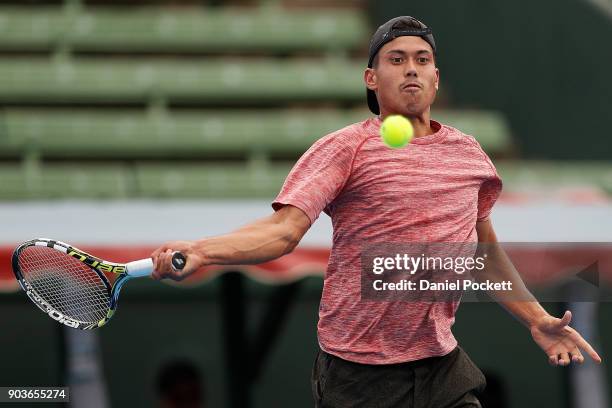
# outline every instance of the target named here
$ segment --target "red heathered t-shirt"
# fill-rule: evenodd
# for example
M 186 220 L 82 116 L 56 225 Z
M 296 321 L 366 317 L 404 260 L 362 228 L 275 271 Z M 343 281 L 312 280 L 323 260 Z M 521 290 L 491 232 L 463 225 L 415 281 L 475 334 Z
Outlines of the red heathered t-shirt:
M 410 361 L 448 354 L 458 344 L 451 331 L 458 302 L 382 302 L 361 299 L 361 248 L 370 243 L 403 242 L 477 242 L 476 221 L 486 220 L 501 191 L 501 181 L 492 163 L 473 137 L 464 134 L 454 128 L 430 121 L 434 134 L 416 138 L 405 148 L 391 149 L 384 144 L 379 136 L 380 118 L 375 117 L 339 130 L 320 139 L 299 159 L 286 179 L 281 191 L 272 205 L 276 211 L 284 205 L 292 205 L 304 211 L 313 224 L 322 210 L 331 216 L 333 228 L 333 243 L 319 309 L 318 338 L 321 349 L 346 360 L 369 364 L 387 364 Z

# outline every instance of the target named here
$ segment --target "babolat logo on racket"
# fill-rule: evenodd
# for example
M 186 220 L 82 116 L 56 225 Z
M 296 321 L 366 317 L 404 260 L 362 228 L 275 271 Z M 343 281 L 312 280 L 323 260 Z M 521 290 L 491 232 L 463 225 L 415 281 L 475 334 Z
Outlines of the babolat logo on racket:
M 46 313 L 53 319 L 61 323 L 73 328 L 79 328 L 80 323 L 67 317 L 53 308 L 41 298 L 36 294 L 37 293 L 28 287 L 30 286 L 26 283 L 28 289 L 26 292 L 27 296 L 42 310 Z
M 67 254 L 96 269 L 101 272 L 112 273 L 120 274 L 126 271 L 125 265 L 119 265 L 107 263 L 99 259 L 97 259 L 85 253 L 78 251 L 72 248 L 67 252 Z

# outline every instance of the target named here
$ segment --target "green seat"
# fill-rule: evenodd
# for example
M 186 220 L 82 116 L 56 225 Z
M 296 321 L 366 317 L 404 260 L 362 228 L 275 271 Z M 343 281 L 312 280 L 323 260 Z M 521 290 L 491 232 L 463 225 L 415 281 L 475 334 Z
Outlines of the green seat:
M 168 198 L 243 198 L 256 197 L 269 198 L 277 194 L 290 170 L 290 166 L 284 165 L 265 167 L 251 167 L 243 165 L 187 165 L 139 164 L 135 168 L 137 186 L 139 195 L 145 197 Z
M 277 193 L 290 169 L 289 165 L 274 166 L 262 168 L 243 165 L 195 165 L 152 163 L 141 163 L 130 167 L 114 164 L 105 165 L 99 164 L 79 164 L 45 165 L 38 168 L 29 168 L 19 165 L 0 165 L 0 199 L 5 200 L 32 199 L 62 199 L 69 198 L 100 199 L 104 200 L 120 198 L 232 198 L 271 197 Z
M 36 167 L 4 164 L 0 166 L 0 199 L 48 199 L 71 198 L 103 199 L 126 198 L 165 198 L 169 199 L 192 198 L 271 198 L 277 194 L 291 168 L 291 163 L 266 165 L 262 163 L 240 164 L 192 164 L 160 162 L 137 162 L 129 166 L 114 163 L 104 164 L 90 164 L 86 163 L 47 164 Z M 612 165 L 604 163 L 532 162 L 520 161 L 496 161 L 496 166 L 504 182 L 506 191 L 525 188 L 590 187 L 612 192 Z
M 0 116 L 0 154 L 13 156 L 33 150 L 38 151 L 43 157 L 94 158 L 191 157 L 196 158 L 252 154 L 284 154 L 295 156 L 303 152 L 317 139 L 330 132 L 367 117 L 365 112 L 324 111 L 311 113 L 303 111 L 256 111 L 238 112 L 226 111 L 163 115 L 130 114 L 123 112 L 106 113 L 102 112 L 76 113 L 64 111 L 24 111 L 10 110 Z
M 466 110 L 447 110 L 443 111 L 433 111 L 432 118 L 458 129 L 464 133 L 474 136 L 488 154 L 510 153 L 514 147 L 508 122 L 502 113 L 494 111 Z
M 364 64 L 342 60 L 306 61 L 269 60 L 243 61 L 230 61 L 217 59 L 173 62 L 162 60 L 116 61 L 86 59 L 75 62 L 53 63 L 43 59 L 29 59 L 14 58 L 0 61 L 0 102 L 11 103 L 147 103 L 152 100 L 161 99 L 172 102 L 207 104 L 230 103 L 251 103 L 255 104 L 306 101 L 361 101 L 365 97 L 362 79 Z
M 543 161 L 501 161 L 496 163 L 496 168 L 506 184 L 523 188 L 537 188 L 543 186 L 552 187 L 598 187 L 607 192 L 612 194 L 612 164 L 605 162 L 565 162 Z
M 59 46 L 66 46 L 78 51 L 127 52 L 216 52 L 231 53 L 319 51 L 353 49 L 363 46 L 363 39 L 368 37 L 370 29 L 361 12 L 350 10 L 332 10 L 309 12 L 287 12 L 271 9 L 240 10 L 222 9 L 159 9 L 151 8 L 129 9 L 95 8 L 72 13 L 56 8 L 12 8 L 2 7 L 0 11 L 0 50 L 51 50 Z
M 49 165 L 38 169 L 12 165 L 0 165 L 0 199 L 6 200 L 17 199 L 43 199 L 72 198 L 105 199 L 126 197 L 131 188 L 130 178 L 123 166 L 113 165 L 109 166 L 93 165 Z
M 36 110 L 7 110 L 0 117 L 0 155 L 7 157 L 19 157 L 33 151 L 44 157 L 83 159 L 106 159 L 168 158 L 199 159 L 224 157 L 271 156 L 295 158 L 305 151 L 319 138 L 331 132 L 372 116 L 368 111 L 325 110 L 309 111 L 204 111 L 200 113 L 174 113 L 162 115 L 148 115 L 144 113 L 109 112 L 97 111 L 84 112 Z M 493 154 L 508 151 L 513 146 L 504 118 L 494 112 L 450 111 L 434 112 L 433 117 L 475 136 L 486 151 Z

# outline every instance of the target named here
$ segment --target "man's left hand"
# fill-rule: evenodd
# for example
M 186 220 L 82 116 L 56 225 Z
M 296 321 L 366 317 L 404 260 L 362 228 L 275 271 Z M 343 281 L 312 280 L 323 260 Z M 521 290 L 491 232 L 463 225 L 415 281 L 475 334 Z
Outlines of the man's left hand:
M 587 354 L 597 363 L 601 363 L 601 358 L 589 343 L 575 330 L 569 326 L 572 316 L 570 311 L 566 311 L 561 319 L 549 315 L 542 318 L 534 324 L 530 328 L 534 341 L 544 350 L 548 357 L 550 364 L 554 366 L 567 366 L 572 362 L 580 364 L 584 363 L 583 351 Z

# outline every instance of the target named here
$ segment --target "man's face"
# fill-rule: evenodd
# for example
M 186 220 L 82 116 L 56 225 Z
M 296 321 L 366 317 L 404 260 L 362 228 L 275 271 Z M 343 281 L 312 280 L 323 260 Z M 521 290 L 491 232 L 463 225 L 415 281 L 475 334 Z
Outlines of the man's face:
M 393 113 L 409 116 L 419 116 L 429 109 L 435 98 L 439 83 L 439 72 L 435 65 L 432 48 L 426 41 L 419 37 L 413 36 L 401 36 L 384 45 L 378 53 L 377 64 L 372 68 L 367 68 L 364 77 L 367 87 L 376 92 L 381 113 L 383 115 Z

